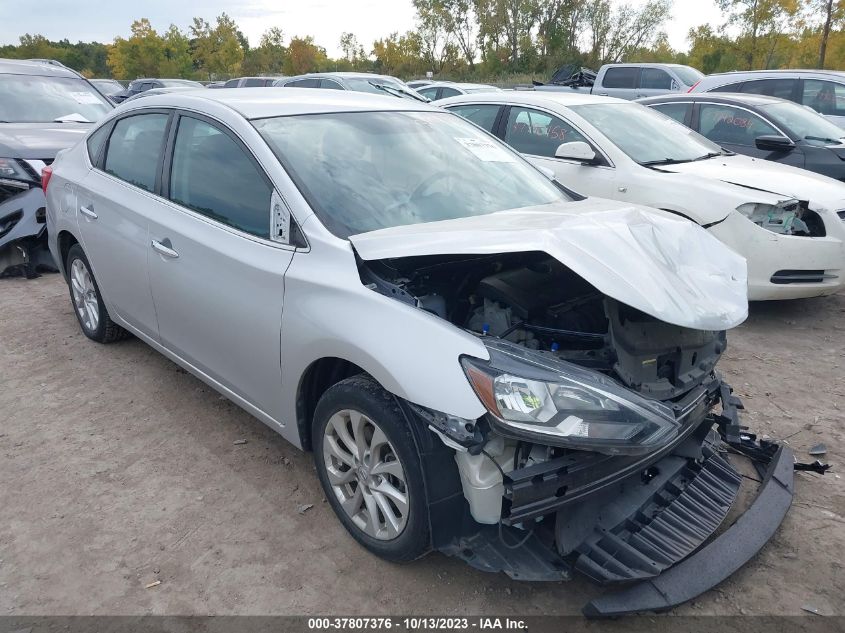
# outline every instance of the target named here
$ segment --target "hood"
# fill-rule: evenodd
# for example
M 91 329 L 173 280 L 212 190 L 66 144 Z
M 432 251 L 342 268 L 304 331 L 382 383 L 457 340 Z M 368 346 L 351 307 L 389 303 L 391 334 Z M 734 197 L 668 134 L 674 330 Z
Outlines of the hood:
M 547 253 L 582 277 L 604 294 L 663 321 L 684 327 L 703 330 L 725 330 L 740 324 L 748 315 L 746 261 L 696 224 L 671 214 L 633 205 L 621 207 L 619 202 L 590 198 L 583 201 L 533 207 L 453 220 L 393 227 L 356 235 L 349 238 L 360 257 L 367 261 L 390 258 L 429 255 L 464 255 L 538 251 Z
M 845 184 L 828 177 L 802 169 L 770 161 L 738 155 L 734 155 L 674 165 L 660 166 L 659 170 L 664 172 L 685 174 L 696 177 L 718 180 L 730 184 L 774 194 L 784 199 L 794 199 L 817 202 L 823 206 L 827 206 L 842 202 L 845 198 Z
M 0 156 L 12 158 L 33 159 L 53 159 L 58 151 L 75 145 L 91 128 L 92 124 L 86 123 L 0 123 Z

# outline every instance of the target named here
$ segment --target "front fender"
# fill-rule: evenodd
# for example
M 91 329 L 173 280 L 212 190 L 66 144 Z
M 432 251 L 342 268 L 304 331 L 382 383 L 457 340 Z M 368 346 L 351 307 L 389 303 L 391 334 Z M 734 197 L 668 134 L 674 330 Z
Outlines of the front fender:
M 487 360 L 490 356 L 483 344 L 474 336 L 427 312 L 384 296 L 363 286 L 351 248 L 343 250 L 320 244 L 313 244 L 311 252 L 295 254 L 285 278 L 285 298 L 282 322 L 282 420 L 296 421 L 296 398 L 303 375 L 316 360 L 329 357 L 340 358 L 355 364 L 368 373 L 388 391 L 410 402 L 462 418 L 475 419 L 484 414 L 485 410 L 460 367 L 459 357 L 464 354 Z

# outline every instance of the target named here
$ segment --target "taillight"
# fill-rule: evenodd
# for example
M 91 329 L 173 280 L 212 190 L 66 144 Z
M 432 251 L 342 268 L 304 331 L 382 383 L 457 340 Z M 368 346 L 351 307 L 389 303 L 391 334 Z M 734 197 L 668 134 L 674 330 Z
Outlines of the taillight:
M 701 83 L 701 80 L 698 80 L 692 87 L 691 86 L 687 92 L 688 93 L 692 93 L 695 88 Z
M 51 178 L 53 170 L 51 166 L 46 166 L 42 169 L 41 180 L 41 184 L 44 194 L 46 195 L 49 182 Z

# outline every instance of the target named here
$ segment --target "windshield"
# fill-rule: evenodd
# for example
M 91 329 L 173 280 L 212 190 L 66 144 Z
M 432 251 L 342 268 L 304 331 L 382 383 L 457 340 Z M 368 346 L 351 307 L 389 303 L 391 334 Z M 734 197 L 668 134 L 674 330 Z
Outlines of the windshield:
M 812 144 L 821 146 L 833 143 L 839 144 L 845 136 L 845 131 L 816 112 L 803 106 L 784 101 L 761 106 L 758 108 L 769 115 L 775 123 L 779 123 L 791 130 L 794 134 Z
M 604 103 L 574 106 L 569 108 L 587 121 L 604 135 L 615 145 L 632 159 L 641 164 L 651 164 L 688 162 L 724 153 L 720 147 L 669 117 L 643 105 L 630 103 Z
M 685 66 L 673 66 L 671 68 L 674 72 L 683 82 L 686 86 L 692 86 L 704 77 L 703 73 L 691 67 Z
M 41 76 L 10 74 L 0 74 L 0 122 L 15 123 L 49 123 L 61 119 L 72 119 L 76 121 L 95 122 L 114 107 L 87 82 L 79 78 Z
M 489 214 L 503 210 L 548 204 L 568 199 L 561 190 L 507 147 L 458 116 L 443 112 L 395 112 L 358 112 L 292 116 L 258 120 L 252 122 L 290 174 L 321 220 L 334 234 L 342 238 L 383 228 Z

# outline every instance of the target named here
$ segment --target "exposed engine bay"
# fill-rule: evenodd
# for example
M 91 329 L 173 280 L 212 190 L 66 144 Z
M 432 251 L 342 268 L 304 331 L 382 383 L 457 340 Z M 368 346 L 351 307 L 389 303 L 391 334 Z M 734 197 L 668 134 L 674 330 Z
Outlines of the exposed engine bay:
M 760 203 L 748 203 L 740 206 L 737 210 L 751 221 L 760 227 L 778 234 L 811 237 L 824 237 L 826 232 L 823 220 L 816 212 L 809 209 L 808 201 L 787 200 L 775 205 Z
M 652 398 L 663 400 L 678 398 L 708 377 L 726 346 L 725 333 L 689 329 L 665 323 L 605 296 L 558 261 L 542 252 L 475 256 L 430 256 L 369 262 L 362 266 L 362 279 L 385 292 L 482 336 L 496 337 L 611 376 L 628 387 Z
M 370 289 L 430 313 L 480 337 L 491 356 L 489 361 L 462 360 L 467 376 L 489 413 L 478 420 L 464 420 L 405 402 L 406 415 L 417 418 L 454 452 L 444 456 L 434 448 L 422 451 L 433 478 L 429 502 L 434 548 L 484 571 L 501 572 L 522 580 L 567 580 L 576 570 L 601 584 L 651 579 L 668 572 L 683 576 L 658 601 L 637 593 L 595 601 L 584 607 L 587 615 L 610 615 L 671 606 L 691 598 L 728 575 L 732 566 L 752 556 L 770 537 L 769 526 L 779 523 L 791 502 L 791 452 L 742 431 L 737 411 L 743 406 L 713 370 L 726 346 L 725 331 L 696 330 L 667 323 L 607 296 L 556 259 L 540 251 L 484 255 L 429 255 L 358 262 L 362 282 Z M 713 556 L 725 558 L 720 571 L 702 581 L 694 554 L 720 527 L 737 497 L 742 478 L 723 454 L 723 442 L 756 461 L 764 484 L 759 491 L 776 501 L 758 501 L 762 524 L 748 536 L 723 533 Z M 457 476 L 450 475 L 449 460 L 457 464 Z M 746 539 L 738 551 L 735 539 Z

